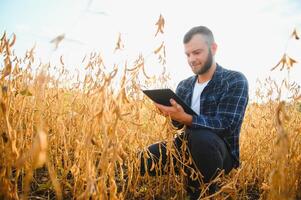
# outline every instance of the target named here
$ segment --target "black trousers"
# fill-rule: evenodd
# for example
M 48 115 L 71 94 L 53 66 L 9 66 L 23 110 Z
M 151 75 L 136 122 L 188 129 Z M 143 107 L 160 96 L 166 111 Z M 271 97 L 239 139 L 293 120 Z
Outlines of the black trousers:
M 183 160 L 184 156 L 184 162 L 191 156 L 193 162 L 189 164 L 189 166 L 184 168 L 187 175 L 187 191 L 191 198 L 192 199 L 197 199 L 200 194 L 200 180 L 194 180 L 190 177 L 191 173 L 191 168 L 201 173 L 203 177 L 202 182 L 207 183 L 211 181 L 218 173 L 218 170 L 225 170 L 225 173 L 229 173 L 233 167 L 231 156 L 224 141 L 215 133 L 208 129 L 186 129 L 183 133 L 175 138 L 173 143 L 177 154 L 172 156 L 179 157 L 174 159 L 174 166 L 179 166 L 177 159 Z M 164 174 L 164 170 L 166 173 L 166 164 L 168 161 L 166 146 L 166 142 L 159 142 L 148 147 L 148 158 L 142 154 L 140 172 L 143 176 L 147 171 L 152 176 Z M 214 186 L 212 186 L 209 191 L 210 193 L 214 192 Z M 183 146 L 184 142 L 187 148 L 183 152 Z

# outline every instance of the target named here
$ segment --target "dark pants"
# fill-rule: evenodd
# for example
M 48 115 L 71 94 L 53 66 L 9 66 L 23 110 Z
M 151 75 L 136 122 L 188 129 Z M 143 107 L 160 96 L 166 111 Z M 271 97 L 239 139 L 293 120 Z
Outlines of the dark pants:
M 191 154 L 193 162 L 188 164 L 184 169 L 187 174 L 188 184 L 187 190 L 192 199 L 196 199 L 200 194 L 200 180 L 194 180 L 190 177 L 191 173 L 190 167 L 199 172 L 203 175 L 202 182 L 207 183 L 217 175 L 219 169 L 224 169 L 226 174 L 233 168 L 231 156 L 223 140 L 209 129 L 186 129 L 184 133 L 174 139 L 174 146 L 177 153 L 172 155 L 179 158 L 173 159 L 174 163 L 174 166 L 182 166 L 175 160 L 179 159 L 186 162 Z M 168 162 L 168 158 L 166 150 L 166 142 L 160 142 L 152 145 L 148 147 L 149 154 L 149 158 L 145 159 L 141 158 L 141 175 L 145 175 L 146 171 L 153 176 L 157 174 L 160 175 L 164 174 L 164 170 L 166 173 L 166 163 Z M 183 144 L 186 144 L 187 148 L 183 151 Z M 214 192 L 212 188 L 210 193 Z M 147 157 L 144 155 L 142 154 L 142 157 Z M 155 164 L 155 167 L 152 165 Z

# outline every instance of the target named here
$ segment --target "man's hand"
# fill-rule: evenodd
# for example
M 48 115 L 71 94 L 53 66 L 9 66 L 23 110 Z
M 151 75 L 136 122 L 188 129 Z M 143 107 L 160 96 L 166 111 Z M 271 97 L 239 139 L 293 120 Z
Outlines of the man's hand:
M 181 105 L 178 104 L 175 100 L 171 99 L 170 98 L 170 102 L 172 106 L 166 106 L 159 104 L 155 103 L 156 107 L 161 111 L 164 116 L 170 116 L 172 119 L 184 124 L 190 126 L 192 122 L 192 115 L 187 114 L 184 110 Z

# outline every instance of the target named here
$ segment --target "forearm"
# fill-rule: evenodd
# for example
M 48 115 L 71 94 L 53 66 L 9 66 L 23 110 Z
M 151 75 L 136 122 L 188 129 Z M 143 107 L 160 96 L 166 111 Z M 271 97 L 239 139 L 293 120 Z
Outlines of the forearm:
M 193 117 L 192 115 L 185 113 L 184 113 L 181 123 L 187 126 L 191 126 Z
M 193 117 L 192 116 L 192 115 L 185 113 L 184 113 L 180 116 L 171 116 L 173 125 L 179 128 L 183 127 L 183 125 L 190 126 L 191 126 Z

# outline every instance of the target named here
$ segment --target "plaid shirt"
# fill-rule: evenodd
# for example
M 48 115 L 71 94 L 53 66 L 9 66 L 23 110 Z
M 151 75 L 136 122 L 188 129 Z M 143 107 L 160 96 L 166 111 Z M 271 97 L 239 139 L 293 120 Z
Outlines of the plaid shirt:
M 218 65 L 213 76 L 201 94 L 200 101 L 200 114 L 197 116 L 193 116 L 192 124 L 189 128 L 206 128 L 210 129 L 220 136 L 223 139 L 230 150 L 233 157 L 235 167 L 239 167 L 239 135 L 245 111 L 248 101 L 248 81 L 242 73 L 225 69 Z M 191 105 L 191 102 L 194 86 L 197 79 L 197 74 L 184 80 L 179 83 L 175 93 L 188 105 Z M 179 123 L 175 122 L 174 125 L 180 125 Z

